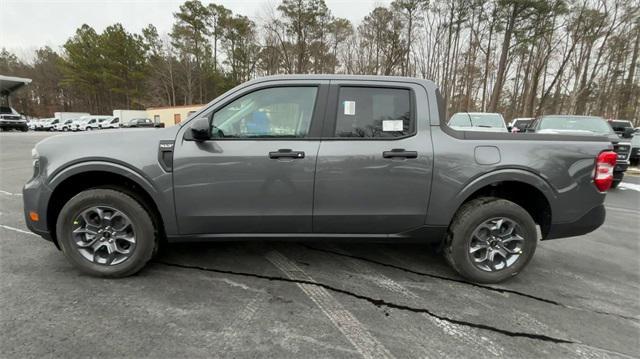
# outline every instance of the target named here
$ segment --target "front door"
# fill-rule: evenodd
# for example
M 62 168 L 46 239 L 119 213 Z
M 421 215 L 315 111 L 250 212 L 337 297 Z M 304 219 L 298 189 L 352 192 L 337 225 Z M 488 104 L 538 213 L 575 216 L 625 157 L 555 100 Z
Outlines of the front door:
M 393 82 L 373 83 L 368 87 L 360 83 L 351 84 L 345 81 L 332 81 L 331 102 L 323 141 L 319 150 L 316 176 L 313 229 L 315 233 L 374 234 L 394 234 L 417 229 L 425 223 L 432 174 L 433 154 L 430 136 L 426 92 L 422 87 L 411 85 L 393 87 Z
M 181 234 L 268 233 L 310 233 L 312 229 L 312 215 L 314 176 L 319 140 L 310 137 L 319 135 L 319 127 L 314 126 L 324 107 L 324 103 L 317 104 L 319 98 L 325 99 L 327 86 L 317 83 L 295 83 L 269 88 L 254 87 L 246 90 L 221 104 L 214 105 L 211 112 L 205 113 L 210 119 L 212 134 L 210 141 L 198 142 L 182 139 L 183 131 L 189 131 L 188 124 L 180 133 L 174 149 L 174 187 L 177 218 Z

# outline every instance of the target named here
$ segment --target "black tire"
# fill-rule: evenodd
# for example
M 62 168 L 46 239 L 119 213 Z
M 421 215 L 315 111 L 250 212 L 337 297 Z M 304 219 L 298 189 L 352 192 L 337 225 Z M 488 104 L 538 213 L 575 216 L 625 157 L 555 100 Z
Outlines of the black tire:
M 618 186 L 622 181 L 622 179 L 618 179 L 620 180 L 613 180 L 611 185 L 610 188 L 610 189 L 614 189 L 618 187 Z
M 530 214 L 520 206 L 510 201 L 492 197 L 482 197 L 471 201 L 463 205 L 456 214 L 450 226 L 444 250 L 445 257 L 451 266 L 463 277 L 473 282 L 482 283 L 498 283 L 516 275 L 525 267 L 534 255 L 537 244 L 537 234 L 536 225 Z M 518 225 L 521 235 L 524 239 L 521 253 L 514 263 L 506 268 L 490 272 L 478 268 L 474 263 L 469 250 L 472 240 L 472 236 L 477 227 L 486 221 L 502 216 L 513 221 Z
M 151 258 L 155 250 L 157 242 L 153 222 L 149 214 L 140 203 L 130 196 L 120 191 L 102 188 L 85 190 L 72 198 L 63 206 L 58 217 L 56 231 L 58 242 L 68 260 L 78 269 L 93 276 L 117 278 L 129 276 L 141 270 Z M 94 206 L 106 206 L 114 208 L 123 213 L 130 218 L 136 237 L 136 246 L 129 258 L 120 263 L 113 265 L 106 265 L 94 263 L 82 256 L 72 239 L 73 221 L 85 210 Z

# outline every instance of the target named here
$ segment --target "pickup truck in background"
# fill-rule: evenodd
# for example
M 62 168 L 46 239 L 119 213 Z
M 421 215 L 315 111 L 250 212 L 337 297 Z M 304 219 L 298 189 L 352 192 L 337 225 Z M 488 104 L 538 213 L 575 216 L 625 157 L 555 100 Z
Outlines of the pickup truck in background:
M 29 126 L 26 119 L 12 107 L 0 105 L 0 130 L 19 130 L 25 132 L 29 130 Z
M 49 137 L 33 148 L 34 174 L 22 189 L 27 226 L 32 231 L 53 242 L 78 269 L 96 276 L 123 277 L 139 271 L 152 257 L 162 241 L 177 242 L 272 238 L 349 240 L 357 237 L 398 243 L 420 241 L 440 245 L 449 263 L 460 275 L 474 282 L 496 283 L 516 275 L 530 262 L 539 241 L 581 235 L 597 229 L 605 220 L 604 198 L 613 178 L 616 155 L 607 136 L 480 132 L 457 130 L 447 126 L 442 96 L 433 82 L 419 79 L 375 76 L 304 75 L 267 77 L 247 82 L 218 97 L 182 124 L 163 129 L 144 129 Z
M 613 129 L 616 134 L 621 138 L 629 139 L 634 135 L 635 129 L 631 121 L 625 120 L 608 120 L 609 123 Z
M 613 173 L 614 179 L 611 188 L 615 188 L 621 183 L 625 173 L 630 164 L 629 160 L 631 152 L 631 145 L 629 140 L 621 139 L 608 122 L 601 117 L 589 116 L 559 115 L 547 115 L 535 120 L 527 129 L 528 132 L 536 132 L 542 134 L 558 134 L 579 135 L 606 136 L 613 146 L 614 153 L 616 151 L 617 159 Z M 630 133 L 627 129 L 624 133 Z

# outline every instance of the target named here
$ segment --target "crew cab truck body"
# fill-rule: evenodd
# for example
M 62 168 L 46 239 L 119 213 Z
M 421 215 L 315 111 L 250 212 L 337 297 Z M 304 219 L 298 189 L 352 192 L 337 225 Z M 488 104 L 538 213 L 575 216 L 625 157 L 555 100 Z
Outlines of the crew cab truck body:
M 54 242 L 77 268 L 95 275 L 115 277 L 133 274 L 148 262 L 161 238 L 173 242 L 263 238 L 345 238 L 367 238 L 394 242 L 423 241 L 443 245 L 446 258 L 462 276 L 477 282 L 498 282 L 516 274 L 528 263 L 538 243 L 537 225 L 543 239 L 582 235 L 600 227 L 606 214 L 603 204 L 615 157 L 606 138 L 590 136 L 567 136 L 456 131 L 446 126 L 441 95 L 431 81 L 407 78 L 360 76 L 315 76 L 272 76 L 245 83 L 218 97 L 183 124 L 164 129 L 145 129 L 50 137 L 34 147 L 34 176 L 23 188 L 26 221 L 30 230 Z

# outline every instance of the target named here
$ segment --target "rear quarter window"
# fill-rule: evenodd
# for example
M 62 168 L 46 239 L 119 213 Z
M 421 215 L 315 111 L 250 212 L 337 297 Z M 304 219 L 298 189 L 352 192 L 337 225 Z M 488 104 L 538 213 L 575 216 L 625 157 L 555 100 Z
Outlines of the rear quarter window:
M 406 136 L 415 132 L 415 122 L 411 106 L 411 93 L 409 89 L 361 87 L 340 87 L 338 101 L 338 111 L 336 119 L 335 137 L 382 138 L 390 138 Z

